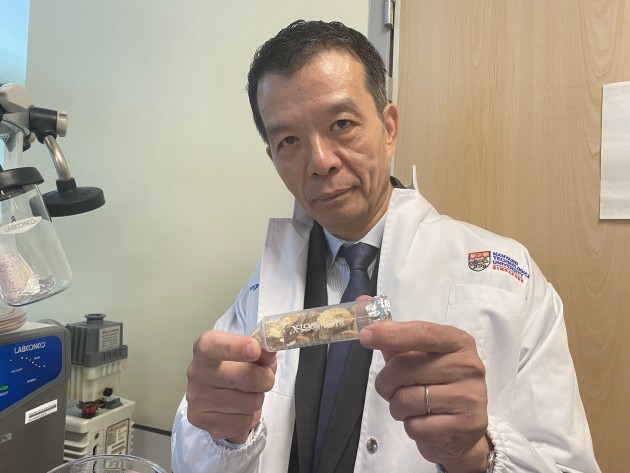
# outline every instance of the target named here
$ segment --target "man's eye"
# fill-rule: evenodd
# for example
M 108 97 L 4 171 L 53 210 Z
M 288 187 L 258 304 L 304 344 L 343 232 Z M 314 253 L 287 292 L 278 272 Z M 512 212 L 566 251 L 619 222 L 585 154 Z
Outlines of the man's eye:
M 338 120 L 334 123 L 332 128 L 335 129 L 339 130 L 340 129 L 344 129 L 350 126 L 351 125 L 351 121 L 350 120 L 342 119 L 343 120 Z
M 297 142 L 297 138 L 294 136 L 288 136 L 281 140 L 279 144 L 279 147 L 286 146 L 290 146 L 296 143 Z

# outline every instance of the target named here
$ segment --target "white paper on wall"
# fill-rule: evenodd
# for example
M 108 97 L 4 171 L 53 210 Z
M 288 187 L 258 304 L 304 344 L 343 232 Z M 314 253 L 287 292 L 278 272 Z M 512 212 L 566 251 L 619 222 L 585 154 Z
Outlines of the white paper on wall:
M 603 88 L 602 115 L 601 170 L 600 208 L 600 219 L 630 219 L 630 82 L 621 82 L 619 83 L 605 84 Z

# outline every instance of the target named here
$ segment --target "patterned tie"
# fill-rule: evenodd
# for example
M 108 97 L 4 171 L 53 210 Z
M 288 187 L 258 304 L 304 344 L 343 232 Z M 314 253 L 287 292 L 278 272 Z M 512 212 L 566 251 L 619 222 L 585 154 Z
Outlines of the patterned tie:
M 317 473 L 329 422 L 332 414 L 337 394 L 352 342 L 348 341 L 329 344 L 325 373 L 322 390 L 318 420 L 313 465 L 313 472 Z M 350 269 L 350 275 L 348 284 L 342 296 L 341 302 L 351 302 L 360 296 L 368 293 L 370 281 L 367 270 L 379 249 L 365 243 L 358 243 L 344 249 L 343 255 Z

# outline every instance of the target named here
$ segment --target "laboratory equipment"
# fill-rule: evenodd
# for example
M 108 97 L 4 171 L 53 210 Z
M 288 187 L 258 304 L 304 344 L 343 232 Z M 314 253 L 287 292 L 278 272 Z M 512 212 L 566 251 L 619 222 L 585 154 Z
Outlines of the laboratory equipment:
M 268 351 L 276 351 L 358 339 L 360 331 L 365 327 L 374 323 L 392 319 L 389 300 L 383 295 L 334 305 L 296 311 L 263 317 L 259 322 L 252 335 L 260 343 L 262 348 Z
M 11 307 L 0 303 L 0 334 L 11 331 L 21 327 L 26 321 L 26 311 L 21 307 Z
M 71 279 L 71 272 L 66 258 L 51 221 L 51 217 L 72 215 L 90 211 L 102 206 L 105 202 L 102 190 L 92 187 L 77 187 L 75 180 L 71 175 L 65 158 L 56 140 L 58 136 L 65 136 L 67 129 L 67 113 L 59 111 L 35 107 L 23 86 L 9 83 L 0 85 L 0 135 L 4 150 L 0 173 L 0 299 L 9 305 L 20 306 L 49 297 L 67 288 Z M 29 148 L 35 139 L 46 145 L 57 172 L 56 190 L 41 195 L 38 186 L 44 181 L 36 167 L 22 167 L 22 153 Z
M 65 289 L 69 285 L 72 273 L 37 186 L 43 179 L 35 167 L 24 167 L 0 172 L 0 297 L 4 303 L 15 306 L 21 306 L 50 296 Z
M 27 321 L 23 326 L 0 335 L 0 472 L 42 473 L 62 463 L 67 400 L 67 383 L 70 376 L 69 364 L 70 350 L 69 332 L 61 326 Z
M 82 457 L 99 454 L 131 454 L 133 439 L 133 425 L 132 416 L 135 406 L 135 402 L 117 396 L 116 390 L 120 382 L 121 373 L 127 366 L 128 346 L 123 344 L 123 327 L 122 323 L 105 320 L 105 314 L 87 314 L 84 321 L 65 325 L 70 332 L 71 344 L 71 379 L 68 385 L 68 403 L 65 432 L 64 461 L 71 461 Z

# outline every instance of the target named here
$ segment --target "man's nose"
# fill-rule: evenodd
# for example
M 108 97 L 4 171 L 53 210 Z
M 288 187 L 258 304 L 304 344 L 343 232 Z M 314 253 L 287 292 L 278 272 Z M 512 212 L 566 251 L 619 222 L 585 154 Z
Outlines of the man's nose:
M 316 137 L 311 140 L 309 151 L 308 172 L 312 175 L 325 175 L 339 168 L 340 164 L 340 159 L 334 147 L 324 138 Z

